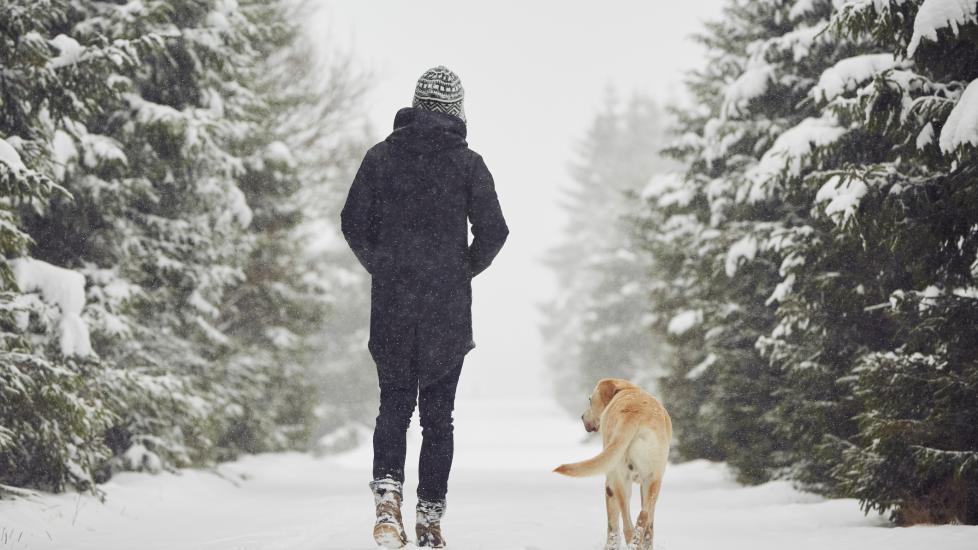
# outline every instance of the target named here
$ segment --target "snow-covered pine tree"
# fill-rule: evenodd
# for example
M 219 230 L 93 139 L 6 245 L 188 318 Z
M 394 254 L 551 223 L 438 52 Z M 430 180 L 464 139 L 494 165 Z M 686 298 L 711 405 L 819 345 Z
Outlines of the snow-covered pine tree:
M 548 360 L 562 404 L 571 410 L 579 410 L 584 395 L 589 393 L 598 379 L 610 376 L 634 379 L 637 383 L 654 384 L 657 372 L 664 367 L 658 360 L 666 355 L 649 330 L 650 317 L 645 302 L 645 288 L 641 285 L 645 269 L 631 242 L 630 226 L 626 219 L 634 202 L 627 195 L 637 191 L 655 174 L 667 170 L 671 163 L 657 154 L 664 144 L 665 118 L 660 108 L 649 99 L 637 96 L 620 105 L 613 93 L 609 93 L 602 110 L 596 115 L 584 140 L 579 144 L 578 159 L 570 169 L 574 186 L 568 189 L 564 202 L 568 217 L 565 242 L 550 252 L 548 263 L 555 270 L 560 290 L 554 302 L 546 308 L 546 323 L 542 329 L 548 344 Z
M 314 7 L 307 3 L 288 5 L 267 4 L 260 19 L 278 22 L 257 47 L 263 60 L 249 87 L 264 101 L 257 128 L 238 147 L 250 152 L 240 184 L 254 215 L 249 228 L 255 243 L 244 267 L 244 280 L 228 292 L 219 326 L 235 343 L 218 363 L 243 394 L 242 410 L 221 442 L 222 446 L 254 452 L 307 446 L 321 430 L 321 422 L 344 424 L 361 416 L 338 405 L 326 415 L 318 414 L 321 401 L 332 403 L 344 393 L 364 394 L 345 381 L 342 392 L 333 387 L 333 376 L 354 376 L 370 369 L 348 367 L 343 337 L 324 328 L 339 312 L 335 302 L 348 299 L 333 288 L 331 276 L 350 267 L 339 258 L 322 261 L 312 251 L 317 236 L 307 229 L 310 224 L 330 224 L 343 199 L 336 189 L 346 190 L 356 153 L 349 145 L 358 144 L 356 127 L 361 111 L 356 105 L 365 82 L 342 55 L 326 60 L 300 26 Z M 365 301 L 356 304 L 364 311 L 370 311 Z M 358 328 L 366 326 L 365 319 L 352 325 Z M 328 200 L 311 200 L 327 193 Z M 323 202 L 333 208 L 323 211 Z
M 653 304 L 662 317 L 657 327 L 675 343 L 677 364 L 664 383 L 666 398 L 676 415 L 680 456 L 687 457 L 726 458 L 744 481 L 762 481 L 777 473 L 789 462 L 788 443 L 776 413 L 783 371 L 759 355 L 754 343 L 773 328 L 772 296 L 780 279 L 782 228 L 796 223 L 797 209 L 785 202 L 774 176 L 795 177 L 806 168 L 806 139 L 823 140 L 830 135 L 823 122 L 812 117 L 815 111 L 805 94 L 821 73 L 847 46 L 819 34 L 818 22 L 827 19 L 830 6 L 812 6 L 814 12 L 802 19 L 794 2 L 775 0 L 748 2 L 734 0 L 727 5 L 722 20 L 708 25 L 699 39 L 710 50 L 705 68 L 690 75 L 688 86 L 695 106 L 677 112 L 680 137 L 670 151 L 689 166 L 683 179 L 654 181 L 645 194 L 648 206 L 642 226 L 653 262 Z M 801 138 L 798 144 L 782 137 L 784 133 Z
M 86 309 L 99 355 L 119 368 L 103 371 L 104 398 L 119 418 L 106 437 L 120 467 L 156 469 L 162 465 L 182 465 L 216 458 L 215 440 L 235 410 L 235 396 L 211 363 L 230 340 L 215 325 L 225 288 L 239 281 L 251 238 L 244 233 L 252 215 L 238 186 L 244 160 L 233 147 L 253 130 L 260 101 L 243 85 L 260 58 L 254 46 L 274 21 L 259 21 L 248 2 L 207 1 L 130 3 L 74 2 L 62 29 L 83 47 L 100 39 L 112 41 L 149 35 L 158 37 L 158 46 L 141 53 L 138 64 L 106 70 L 100 77 L 118 93 L 114 101 L 105 101 L 90 116 L 59 122 L 64 184 L 75 200 L 53 200 L 50 208 L 29 219 L 29 229 L 36 242 L 35 255 L 53 263 L 77 268 L 87 275 L 90 307 Z
M 308 371 L 325 356 L 321 327 L 329 280 L 316 272 L 346 271 L 314 262 L 301 251 L 308 239 L 298 238 L 304 203 L 298 194 L 348 174 L 354 143 L 344 138 L 359 88 L 348 65 L 335 64 L 325 80 L 315 77 L 308 48 L 293 36 L 300 28 L 287 2 L 51 2 L 17 3 L 3 14 L 5 89 L 2 166 L 12 166 L 8 207 L 5 259 L 20 255 L 31 245 L 31 255 L 44 260 L 21 270 L 71 284 L 71 314 L 80 313 L 91 328 L 93 354 L 43 353 L 59 335 L 51 328 L 67 305 L 17 295 L 6 263 L 5 349 L 21 360 L 52 367 L 31 369 L 4 364 L 5 399 L 0 407 L 0 481 L 54 487 L 89 484 L 101 464 L 103 476 L 118 468 L 155 469 L 227 458 L 242 450 L 261 450 L 305 443 L 312 428 L 311 410 L 318 388 Z M 46 300 L 45 286 L 28 277 L 25 281 Z M 309 75 L 296 91 L 290 70 Z M 45 168 L 49 180 L 21 167 Z M 47 339 L 20 337 L 23 332 L 43 332 Z
M 109 366 L 92 353 L 87 327 L 81 316 L 85 300 L 85 279 L 80 273 L 28 257 L 35 242 L 21 223 L 26 214 L 49 211 L 49 201 L 70 202 L 74 198 L 60 185 L 65 169 L 66 136 L 58 130 L 66 124 L 98 114 L 103 105 L 120 99 L 107 74 L 135 65 L 140 56 L 160 43 L 153 36 L 138 36 L 112 41 L 96 35 L 84 46 L 62 32 L 74 14 L 70 3 L 54 0 L 8 1 L 0 14 L 0 67 L 3 73 L 4 98 L 0 102 L 0 208 L 0 332 L 4 341 L 0 353 L 0 483 L 38 486 L 59 491 L 66 486 L 92 487 L 96 470 L 109 455 L 103 434 L 116 418 L 101 396 L 100 377 Z
M 664 318 L 660 329 L 675 336 L 677 367 L 663 385 L 677 420 L 681 455 L 726 457 L 748 479 L 784 471 L 826 493 L 858 496 L 867 509 L 890 510 L 897 521 L 975 521 L 976 421 L 976 247 L 975 147 L 978 141 L 977 3 L 941 0 L 764 1 L 731 3 L 724 20 L 709 27 L 705 40 L 714 59 L 689 81 L 698 105 L 679 114 L 683 136 L 673 150 L 691 165 L 684 182 L 657 179 L 647 191 L 646 247 L 652 254 L 653 303 Z M 731 360 L 729 341 L 756 344 L 764 360 L 739 347 L 746 361 Z
M 838 142 L 814 147 L 813 156 L 823 159 L 820 169 L 797 181 L 790 192 L 794 201 L 809 208 L 813 221 L 792 232 L 779 317 L 782 329 L 769 340 L 774 360 L 795 371 L 823 373 L 818 384 L 795 382 L 786 393 L 787 400 L 817 403 L 831 384 L 833 398 L 806 413 L 821 410 L 841 421 L 855 414 L 859 433 L 838 432 L 832 424 L 812 425 L 797 414 L 789 418 L 794 430 L 822 432 L 820 472 L 832 491 L 858 497 L 867 510 L 889 511 L 899 523 L 936 522 L 978 523 L 978 324 L 978 293 L 975 279 L 978 274 L 978 63 L 978 2 L 935 0 L 846 1 L 833 15 L 829 33 L 860 46 L 823 73 L 810 94 L 825 118 L 833 117 L 846 133 Z
M 719 391 L 739 413 L 742 389 L 752 390 L 753 401 L 762 404 L 744 417 L 748 434 L 763 426 L 761 438 L 730 438 L 731 449 L 755 465 L 754 472 L 780 476 L 787 467 L 793 476 L 815 488 L 832 492 L 828 471 L 838 460 L 822 445 L 826 437 L 846 438 L 855 431 L 853 404 L 836 380 L 845 369 L 846 338 L 814 345 L 815 337 L 806 331 L 805 312 L 792 311 L 782 300 L 791 291 L 794 278 L 789 272 L 802 269 L 803 260 L 791 253 L 793 245 L 812 235 L 810 197 L 793 193 L 810 173 L 831 165 L 838 159 L 827 153 L 816 155 L 815 150 L 844 152 L 853 137 L 837 119 L 820 111 L 814 97 L 827 82 L 821 79 L 838 61 L 872 49 L 873 45 L 824 32 L 834 7 L 831 1 L 774 1 L 766 2 L 776 25 L 767 27 L 773 32 L 748 43 L 746 69 L 725 91 L 720 121 L 742 121 L 761 132 L 745 156 L 730 155 L 725 141 L 736 143 L 752 131 L 722 133 L 706 142 L 719 144 L 719 154 L 728 156 L 720 178 L 710 182 L 710 216 L 727 220 L 716 225 L 726 240 L 725 267 L 731 287 L 745 285 L 733 300 L 739 310 L 752 313 L 754 331 L 743 343 L 758 351 L 744 365 L 747 376 L 719 382 Z M 795 341 L 799 347 L 791 349 L 771 345 L 771 334 L 778 342 Z M 729 335 L 744 333 L 738 325 L 728 325 Z M 730 414 L 726 407 L 720 409 L 721 424 Z M 751 427 L 751 415 L 761 419 L 759 425 Z M 755 376 L 766 383 L 753 385 L 749 380 Z M 763 375 L 751 364 L 766 365 Z M 724 289 L 719 280 L 711 289 Z
M 677 437 L 673 452 L 682 460 L 697 458 L 722 460 L 726 457 L 716 442 L 718 438 L 707 422 L 711 406 L 710 395 L 706 390 L 715 356 L 711 357 L 703 348 L 702 310 L 689 308 L 686 299 L 694 294 L 698 279 L 688 277 L 687 246 L 704 229 L 695 212 L 698 205 L 693 204 L 693 192 L 678 172 L 654 176 L 639 195 L 642 210 L 631 218 L 634 228 L 636 252 L 643 260 L 646 269 L 647 307 L 652 313 L 650 330 L 669 345 L 657 359 L 667 371 L 656 383 L 674 420 L 673 427 Z

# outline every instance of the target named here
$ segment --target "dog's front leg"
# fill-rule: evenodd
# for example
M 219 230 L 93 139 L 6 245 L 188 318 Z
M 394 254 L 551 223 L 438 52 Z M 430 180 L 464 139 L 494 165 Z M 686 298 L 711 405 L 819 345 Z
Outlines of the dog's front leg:
M 611 477 L 606 477 L 605 491 L 605 495 L 607 515 L 607 537 L 605 550 L 618 550 L 621 539 L 620 526 L 621 514 Z

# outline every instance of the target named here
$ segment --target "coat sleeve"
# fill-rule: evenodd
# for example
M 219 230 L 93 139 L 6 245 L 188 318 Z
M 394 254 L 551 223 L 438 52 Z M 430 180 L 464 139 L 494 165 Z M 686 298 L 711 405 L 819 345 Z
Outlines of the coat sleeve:
M 349 245 L 363 267 L 372 275 L 378 272 L 380 259 L 373 236 L 375 232 L 375 220 L 377 213 L 373 190 L 377 184 L 376 179 L 377 170 L 376 161 L 368 150 L 355 177 L 348 194 L 347 199 L 341 214 L 341 227 L 343 234 Z
M 509 231 L 501 210 L 495 190 L 493 178 L 481 156 L 477 156 L 470 175 L 470 192 L 468 208 L 468 216 L 472 226 L 473 241 L 468 250 L 470 275 L 474 277 L 487 268 L 501 249 L 508 236 Z

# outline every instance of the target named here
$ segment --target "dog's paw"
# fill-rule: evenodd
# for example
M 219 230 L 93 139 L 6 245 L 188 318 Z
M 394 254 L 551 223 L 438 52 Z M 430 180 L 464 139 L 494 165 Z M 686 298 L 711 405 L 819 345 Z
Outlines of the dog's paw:
M 643 539 L 637 536 L 632 538 L 626 546 L 627 550 L 653 550 L 653 546 L 651 538 L 647 537 Z
M 619 550 L 621 542 L 621 537 L 620 533 L 609 533 L 606 543 L 603 550 Z

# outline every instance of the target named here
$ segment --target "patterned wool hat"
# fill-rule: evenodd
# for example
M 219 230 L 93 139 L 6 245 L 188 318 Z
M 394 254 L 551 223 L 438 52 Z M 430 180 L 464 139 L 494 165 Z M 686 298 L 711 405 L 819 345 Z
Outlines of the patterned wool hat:
M 443 66 L 437 66 L 426 71 L 418 80 L 413 101 L 413 107 L 438 112 L 450 114 L 459 118 L 464 122 L 466 121 L 463 104 L 464 100 L 464 91 L 460 79 L 454 72 Z

